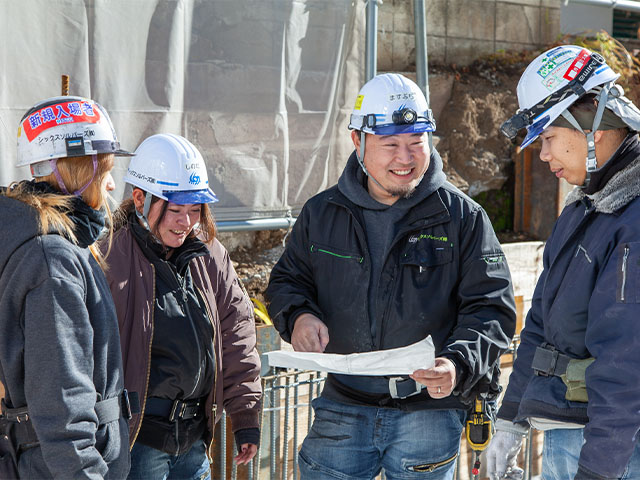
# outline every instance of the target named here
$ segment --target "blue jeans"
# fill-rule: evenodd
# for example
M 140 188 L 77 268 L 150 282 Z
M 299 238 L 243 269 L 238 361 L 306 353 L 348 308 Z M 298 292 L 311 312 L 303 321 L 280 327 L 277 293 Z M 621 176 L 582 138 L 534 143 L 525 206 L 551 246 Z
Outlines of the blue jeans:
M 453 478 L 466 412 L 457 410 L 426 410 L 411 412 L 373 407 L 348 405 L 336 402 L 320 397 L 313 401 L 315 416 L 312 428 L 304 441 L 299 454 L 299 462 L 302 480 L 330 479 L 357 480 L 371 480 L 384 468 L 387 479 L 423 479 L 436 480 Z
M 553 429 L 544 432 L 544 440 L 542 470 L 542 480 L 573 480 L 578 468 L 578 463 L 581 449 L 584 442 L 583 435 L 583 429 Z M 623 480 L 640 480 L 640 443 L 637 444 L 634 452 L 626 469 L 621 478 Z
M 210 467 L 206 452 L 205 441 L 197 441 L 188 452 L 180 455 L 171 455 L 151 447 L 146 446 L 136 442 L 131 451 L 131 468 L 128 478 L 132 479 L 165 480 L 169 479 L 182 480 L 211 480 Z

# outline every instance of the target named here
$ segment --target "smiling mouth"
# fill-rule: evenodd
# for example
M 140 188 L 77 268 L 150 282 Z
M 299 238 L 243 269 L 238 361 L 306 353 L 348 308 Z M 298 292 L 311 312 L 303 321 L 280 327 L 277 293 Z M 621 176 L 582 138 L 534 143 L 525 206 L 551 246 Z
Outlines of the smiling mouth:
M 558 178 L 562 175 L 563 169 L 561 168 L 559 169 L 552 169 L 551 172 Z
M 170 232 L 176 235 L 181 236 L 179 235 L 184 235 L 185 233 L 185 231 L 183 230 L 177 231 L 179 230 L 170 230 Z
M 396 170 L 390 170 L 394 175 L 401 176 L 406 176 L 410 174 L 413 170 L 411 167 L 410 169 Z

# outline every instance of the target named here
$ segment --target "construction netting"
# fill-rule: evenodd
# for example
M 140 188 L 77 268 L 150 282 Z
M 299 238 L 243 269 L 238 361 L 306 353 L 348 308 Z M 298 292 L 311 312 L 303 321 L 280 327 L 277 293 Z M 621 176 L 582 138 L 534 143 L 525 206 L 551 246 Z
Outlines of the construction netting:
M 291 209 L 295 213 L 309 197 L 335 183 L 352 148 L 347 128 L 349 114 L 364 74 L 365 1 L 345 0 L 0 0 L 0 186 L 29 176 L 28 168 L 15 168 L 17 126 L 23 114 L 40 99 L 60 95 L 60 76 L 67 73 L 71 78 L 71 94 L 93 98 L 108 109 L 123 148 L 134 150 L 146 136 L 166 132 L 184 135 L 200 149 L 207 163 L 210 184 L 220 200 L 215 209 L 217 220 L 237 220 L 284 216 Z M 128 160 L 117 160 L 113 175 L 118 185 L 114 197 L 119 201 L 127 191 L 122 181 Z

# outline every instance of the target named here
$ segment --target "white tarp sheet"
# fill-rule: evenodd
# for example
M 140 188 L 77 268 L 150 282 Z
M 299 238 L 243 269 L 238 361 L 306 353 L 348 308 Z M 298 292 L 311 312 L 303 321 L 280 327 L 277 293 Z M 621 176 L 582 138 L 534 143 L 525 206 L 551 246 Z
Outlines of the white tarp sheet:
M 67 73 L 71 78 L 71 94 L 94 98 L 109 111 L 123 148 L 134 149 L 146 136 L 167 131 L 187 136 L 200 149 L 207 162 L 210 183 L 220 200 L 214 211 L 219 221 L 283 216 L 289 209 L 296 213 L 309 197 L 335 183 L 352 149 L 346 127 L 352 105 L 363 78 L 365 0 L 0 0 L 0 185 L 30 177 L 27 169 L 14 168 L 17 125 L 22 115 L 37 101 L 60 94 L 60 76 Z M 121 200 L 126 190 L 121 180 L 127 167 L 125 158 L 118 162 L 113 174 L 118 186 L 114 198 Z

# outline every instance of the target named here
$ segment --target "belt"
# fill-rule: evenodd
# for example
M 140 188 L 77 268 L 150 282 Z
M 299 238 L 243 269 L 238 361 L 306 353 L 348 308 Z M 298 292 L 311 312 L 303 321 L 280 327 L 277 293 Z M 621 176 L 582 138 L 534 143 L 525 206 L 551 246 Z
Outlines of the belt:
M 559 352 L 554 346 L 546 343 L 536 348 L 536 349 L 532 363 L 532 367 L 536 376 L 560 376 L 566 373 L 567 367 L 572 358 Z
M 101 425 L 117 420 L 122 416 L 130 421 L 132 414 L 139 413 L 139 401 L 137 392 L 128 392 L 125 388 L 121 395 L 96 402 L 95 407 L 95 411 L 98 418 L 98 424 Z M 8 408 L 3 398 L 1 403 L 2 411 L 2 417 L 5 428 L 12 424 L 14 428 L 16 442 L 20 448 L 25 449 L 37 446 L 39 442 L 31 421 L 27 406 L 15 408 Z
M 194 400 L 173 400 L 154 397 L 149 397 L 146 402 L 145 409 L 145 414 L 166 418 L 171 422 L 173 422 L 179 419 L 184 420 L 190 419 L 196 417 L 204 411 L 205 398 Z
M 339 382 L 355 390 L 371 394 L 386 394 L 395 399 L 404 399 L 420 393 L 425 386 L 409 378 L 400 376 L 392 377 L 358 376 L 334 375 L 335 379 Z

